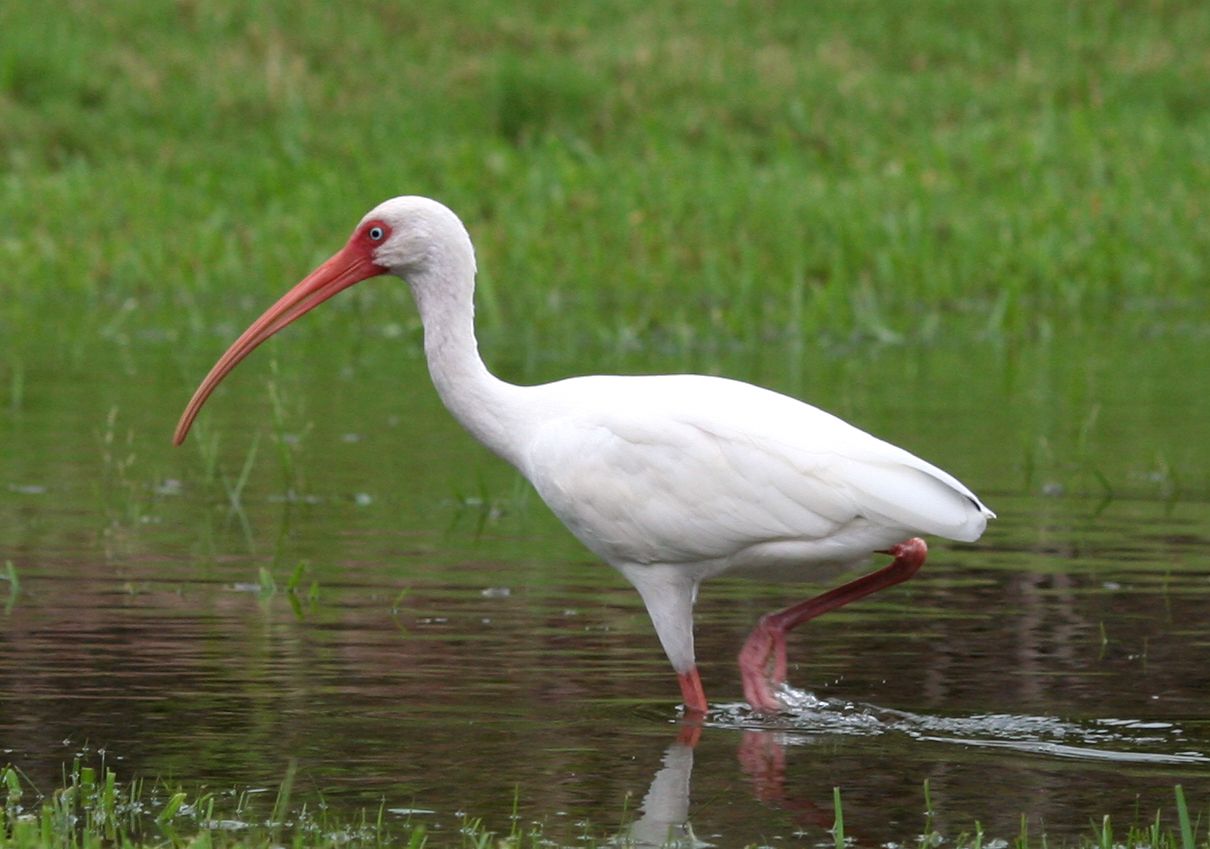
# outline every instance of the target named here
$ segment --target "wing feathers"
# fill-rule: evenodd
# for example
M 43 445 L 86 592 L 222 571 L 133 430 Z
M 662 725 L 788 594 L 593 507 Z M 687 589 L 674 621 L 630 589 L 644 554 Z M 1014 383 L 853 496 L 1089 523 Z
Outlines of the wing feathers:
M 588 546 L 606 559 L 637 562 L 725 560 L 768 543 L 809 543 L 930 534 L 966 541 L 978 538 L 992 515 L 965 486 L 947 473 L 824 412 L 777 393 L 719 378 L 679 376 L 643 378 L 588 378 L 547 385 L 573 397 L 575 402 L 547 420 L 535 434 L 524 470 L 548 504 Z M 864 523 L 872 529 L 864 537 L 853 530 Z

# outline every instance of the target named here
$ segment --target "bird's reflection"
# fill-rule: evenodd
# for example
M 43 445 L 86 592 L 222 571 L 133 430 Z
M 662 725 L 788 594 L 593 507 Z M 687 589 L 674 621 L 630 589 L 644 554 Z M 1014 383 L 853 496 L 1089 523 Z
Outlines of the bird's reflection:
M 672 847 L 676 849 L 695 849 L 714 845 L 695 836 L 690 820 L 690 793 L 695 750 L 702 733 L 701 725 L 688 722 L 664 752 L 661 768 L 657 770 L 639 808 L 639 815 L 622 837 L 624 844 L 639 847 Z M 739 766 L 751 781 L 754 795 L 758 801 L 790 811 L 799 825 L 830 829 L 833 824 L 833 812 L 806 799 L 791 797 L 785 789 L 785 744 L 777 731 L 744 730 L 737 752 Z
M 632 840 L 638 846 L 698 847 L 712 845 L 697 838 L 690 824 L 690 792 L 694 755 L 704 734 L 712 734 L 707 751 L 717 754 L 720 744 L 740 734 L 735 756 L 756 800 L 767 809 L 783 810 L 804 833 L 824 833 L 835 827 L 832 792 L 821 793 L 816 802 L 803 795 L 803 780 L 787 781 L 787 748 L 827 735 L 879 735 L 891 733 L 933 745 L 960 745 L 968 751 L 982 746 L 992 753 L 1010 749 L 1023 753 L 1092 761 L 1197 768 L 1210 762 L 1210 754 L 1188 748 L 1188 730 L 1177 722 L 1115 718 L 1070 720 L 1048 715 L 1014 714 L 937 715 L 893 709 L 835 699 L 820 699 L 802 691 L 786 691 L 782 696 L 795 706 L 774 719 L 761 717 L 741 707 L 720 709 L 704 724 L 687 717 L 675 741 L 665 750 L 662 767 L 656 774 L 638 812 L 642 814 L 634 826 Z M 868 821 L 864 838 L 846 828 L 844 839 L 858 846 L 873 842 Z
M 698 840 L 693 834 L 689 818 L 690 785 L 693 767 L 696 736 L 690 742 L 681 737 L 665 749 L 661 768 L 657 770 L 639 808 L 640 816 L 630 826 L 625 838 L 625 844 L 640 847 L 702 847 L 711 845 Z
M 778 732 L 747 730 L 743 732 L 737 754 L 740 767 L 751 780 L 754 794 L 759 801 L 776 806 L 790 812 L 800 826 L 812 826 L 822 829 L 832 829 L 835 816 L 831 810 L 820 807 L 808 799 L 787 794 L 785 786 L 785 771 L 786 761 L 785 744 Z

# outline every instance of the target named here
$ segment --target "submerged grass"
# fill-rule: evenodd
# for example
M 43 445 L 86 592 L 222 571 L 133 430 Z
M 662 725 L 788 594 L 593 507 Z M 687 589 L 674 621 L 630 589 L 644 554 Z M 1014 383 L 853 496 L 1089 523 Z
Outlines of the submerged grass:
M 46 794 L 37 791 L 20 771 L 11 765 L 0 771 L 0 849 L 88 849 L 111 846 L 140 847 L 294 847 L 300 849 L 327 847 L 457 847 L 461 849 L 631 845 L 625 824 L 619 834 L 594 833 L 590 825 L 569 844 L 555 838 L 539 824 L 522 825 L 518 813 L 519 799 L 514 799 L 508 831 L 495 831 L 478 818 L 463 815 L 455 828 L 442 828 L 388 812 L 383 803 L 375 810 L 337 816 L 323 800 L 297 802 L 295 790 L 297 763 L 292 760 L 267 812 L 261 811 L 249 794 L 236 792 L 192 794 L 181 786 L 136 780 L 124 785 L 111 768 L 84 766 L 77 759 L 65 773 L 61 786 Z M 1210 828 L 1191 820 L 1181 785 L 1175 786 L 1176 828 L 1165 825 L 1161 811 L 1116 833 L 1108 815 L 1093 824 L 1087 837 L 1068 843 L 1048 840 L 1046 834 L 1030 835 L 1024 815 L 1020 831 L 1011 841 L 986 834 L 977 821 L 971 831 L 946 836 L 933 830 L 930 801 L 924 831 L 897 844 L 903 846 L 949 846 L 966 849 L 1000 846 L 1015 849 L 1114 849 L 1124 845 L 1140 849 L 1205 849 L 1210 846 Z M 834 824 L 829 833 L 836 848 L 850 845 L 844 831 L 842 789 L 833 788 Z
M 3 611 L 6 615 L 10 614 L 14 607 L 21 590 L 21 586 L 16 567 L 11 560 L 6 560 L 3 568 L 0 572 L 0 581 L 5 581 L 8 585 L 3 606 Z

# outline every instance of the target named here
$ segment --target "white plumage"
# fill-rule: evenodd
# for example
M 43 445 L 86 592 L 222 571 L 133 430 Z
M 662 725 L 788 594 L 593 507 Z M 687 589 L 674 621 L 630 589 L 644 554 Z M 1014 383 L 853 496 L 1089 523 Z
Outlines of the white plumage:
M 797 569 L 809 580 L 813 566 L 857 564 L 877 550 L 896 555 L 891 566 L 823 596 L 764 618 L 740 657 L 746 697 L 760 710 L 777 709 L 772 687 L 784 676 L 784 632 L 804 620 L 910 576 L 924 560 L 924 543 L 908 539 L 922 533 L 965 541 L 977 540 L 993 515 L 968 488 L 944 471 L 829 414 L 787 396 L 734 380 L 696 375 L 576 377 L 530 388 L 507 384 L 490 375 L 479 356 L 473 330 L 474 253 L 462 223 L 446 207 L 425 198 L 404 197 L 385 202 L 365 216 L 344 248 L 276 303 L 236 341 L 201 384 L 182 417 L 175 439 L 179 443 L 212 388 L 259 343 L 328 297 L 362 279 L 390 271 L 412 287 L 425 330 L 425 349 L 434 383 L 448 408 L 474 436 L 512 463 L 530 480 L 549 507 L 592 552 L 621 571 L 638 588 L 680 682 L 687 709 L 706 710 L 693 652 L 692 608 L 700 581 L 731 569 Z

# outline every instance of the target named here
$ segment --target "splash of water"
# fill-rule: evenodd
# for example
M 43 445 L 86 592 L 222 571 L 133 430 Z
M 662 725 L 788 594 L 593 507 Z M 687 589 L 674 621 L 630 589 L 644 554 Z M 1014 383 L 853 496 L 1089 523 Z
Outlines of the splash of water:
M 954 716 L 917 713 L 824 697 L 783 684 L 778 693 L 785 709 L 773 718 L 753 712 L 746 704 L 718 705 L 709 716 L 710 725 L 784 732 L 788 743 L 796 736 L 844 735 L 867 736 L 898 734 L 920 741 L 955 744 L 976 748 L 1009 749 L 1037 755 L 1095 761 L 1166 764 L 1210 764 L 1210 755 L 1184 748 L 1184 731 L 1177 723 L 1117 718 L 1098 718 L 1079 722 L 1052 716 L 993 713 Z

